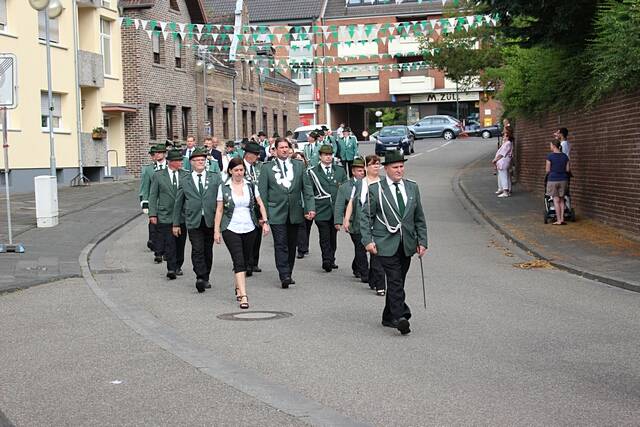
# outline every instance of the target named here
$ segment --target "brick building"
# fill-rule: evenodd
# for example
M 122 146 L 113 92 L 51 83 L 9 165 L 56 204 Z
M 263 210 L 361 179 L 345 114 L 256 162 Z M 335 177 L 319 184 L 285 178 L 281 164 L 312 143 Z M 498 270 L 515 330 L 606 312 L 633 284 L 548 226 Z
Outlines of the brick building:
M 254 61 L 240 57 L 234 62 L 228 61 L 228 51 L 211 51 L 206 43 L 195 38 L 174 36 L 167 27 L 172 23 L 180 24 L 235 23 L 235 6 L 222 10 L 210 1 L 206 10 L 201 0 L 120 0 L 122 15 L 148 25 L 144 28 L 134 26 L 122 26 L 124 97 L 126 103 L 137 106 L 137 113 L 125 115 L 125 132 L 127 171 L 138 176 L 142 164 L 148 161 L 148 150 L 151 145 L 164 142 L 168 139 L 183 143 L 189 135 L 194 135 L 201 141 L 207 133 L 223 139 L 240 139 L 262 129 L 282 134 L 297 121 L 297 106 L 298 86 L 285 77 L 273 72 L 260 78 Z M 242 15 L 243 22 L 249 22 L 246 8 Z M 150 28 L 151 22 L 157 24 L 155 33 Z M 207 16 L 216 17 L 208 21 Z

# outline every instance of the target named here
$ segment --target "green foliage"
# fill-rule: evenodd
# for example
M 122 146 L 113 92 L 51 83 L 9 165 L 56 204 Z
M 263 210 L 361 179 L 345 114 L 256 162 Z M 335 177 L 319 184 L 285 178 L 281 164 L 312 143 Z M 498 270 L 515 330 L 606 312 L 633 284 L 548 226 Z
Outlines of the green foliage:
M 587 51 L 589 65 L 592 69 L 592 91 L 589 101 L 593 102 L 615 90 L 632 90 L 640 87 L 640 0 L 607 0 L 599 9 L 595 23 L 596 33 Z

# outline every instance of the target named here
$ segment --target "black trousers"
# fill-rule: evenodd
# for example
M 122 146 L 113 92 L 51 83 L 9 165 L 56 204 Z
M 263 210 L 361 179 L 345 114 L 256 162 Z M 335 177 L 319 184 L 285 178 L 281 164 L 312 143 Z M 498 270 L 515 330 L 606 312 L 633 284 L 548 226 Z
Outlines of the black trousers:
M 158 232 L 161 238 L 158 239 L 161 244 L 160 250 L 166 255 L 167 261 L 167 270 L 174 272 L 182 268 L 184 261 L 184 253 L 186 241 L 187 230 L 185 224 L 181 224 L 181 234 L 179 237 L 175 237 L 172 233 L 172 224 L 157 223 Z
M 354 246 L 354 257 L 352 263 L 352 271 L 360 276 L 361 279 L 368 279 L 369 275 L 369 265 L 367 257 L 367 253 L 362 243 L 360 234 L 350 234 L 351 239 Z
M 309 252 L 309 239 L 311 228 L 312 228 L 313 220 L 309 220 L 305 219 L 299 226 L 297 241 L 297 246 L 298 254 L 305 254 Z
M 274 224 L 270 225 L 273 237 L 274 245 L 274 251 L 276 267 L 281 281 L 291 277 L 294 266 L 296 255 L 296 249 L 298 234 L 299 224 L 292 224 L 288 222 L 285 224 Z
M 400 243 L 399 248 L 393 256 L 376 256 L 382 266 L 386 275 L 387 281 L 387 286 L 385 306 L 382 317 L 383 321 L 392 321 L 404 316 L 407 320 L 412 316 L 409 308 L 405 301 L 405 293 L 404 288 L 406 276 L 410 266 L 411 258 L 406 256 L 403 249 L 403 244 Z
M 158 224 L 152 224 L 150 221 L 148 225 L 149 235 L 149 241 L 151 241 L 154 253 L 154 256 L 161 256 L 165 253 L 161 249 L 162 242 L 162 238 L 158 230 Z
M 191 258 L 193 266 L 193 270 L 199 280 L 209 281 L 213 258 L 213 228 L 208 228 L 203 216 L 200 225 L 198 228 L 188 230 L 189 239 L 192 247 Z
M 369 254 L 369 285 L 371 289 L 380 290 L 385 290 L 387 283 L 385 271 L 377 255 Z
M 322 261 L 323 267 L 326 265 L 333 265 L 335 262 L 335 254 L 337 247 L 337 231 L 334 225 L 333 215 L 328 221 L 315 221 L 319 234 L 319 242 L 322 255 Z
M 351 171 L 351 167 L 353 163 L 353 160 L 349 161 L 350 160 L 342 160 L 342 163 L 344 167 L 348 177 L 351 178 L 352 176 Z
M 250 266 L 249 263 L 253 258 L 253 251 L 256 235 L 255 230 L 247 233 L 236 233 L 230 230 L 226 230 L 222 232 L 223 240 L 230 254 L 232 260 L 234 272 L 237 273 L 246 272 Z
M 254 268 L 259 266 L 259 261 L 260 251 L 262 239 L 262 227 L 257 227 L 254 231 L 254 241 L 252 249 L 252 257 L 248 263 L 247 270 L 253 270 Z

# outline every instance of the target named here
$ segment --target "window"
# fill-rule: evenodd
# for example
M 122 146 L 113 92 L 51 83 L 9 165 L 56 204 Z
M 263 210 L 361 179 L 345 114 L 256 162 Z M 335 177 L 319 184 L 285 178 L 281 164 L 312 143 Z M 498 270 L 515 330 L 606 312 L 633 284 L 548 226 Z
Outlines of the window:
M 284 131 L 285 135 L 288 130 L 288 118 L 286 114 L 283 114 L 283 119 L 282 117 L 283 123 L 283 133 Z
M 256 111 L 251 111 L 251 132 L 252 134 L 256 134 L 257 133 L 256 120 Z
M 223 133 L 223 137 L 224 139 L 228 139 L 229 135 L 229 113 L 228 115 L 229 110 L 227 107 L 223 107 L 222 116 Z
M 209 130 L 208 135 L 212 135 L 214 134 L 213 130 L 214 120 L 214 107 L 212 106 L 207 106 L 207 120 L 209 123 Z
M 177 0 L 170 0 L 170 9 L 175 11 L 179 11 L 179 8 Z
M 262 131 L 263 129 L 266 133 L 268 130 L 268 121 L 267 117 L 268 117 L 266 112 L 263 112 L 262 117 Z
M 178 35 L 175 40 L 174 47 L 175 64 L 175 68 L 182 68 L 182 49 L 183 45 L 182 40 L 180 35 Z
M 57 130 L 61 129 L 62 125 L 61 99 L 61 95 L 53 93 L 52 96 L 52 121 L 53 129 Z M 41 128 L 48 130 L 49 128 L 49 105 L 48 92 L 44 91 L 41 91 Z
M 102 0 L 102 7 L 109 8 L 111 8 L 111 1 L 109 0 Z
M 248 137 L 247 133 L 248 131 L 248 119 L 247 121 L 248 114 L 247 110 L 242 109 L 242 134 L 243 138 L 246 137 Z
M 59 43 L 59 32 L 58 19 L 49 19 L 49 37 L 51 42 Z M 39 40 L 46 40 L 46 21 L 45 23 L 46 15 L 46 9 L 38 12 L 38 18 Z
M 310 80 L 312 73 L 312 69 L 311 65 L 302 65 L 300 66 L 295 66 L 291 67 L 291 76 L 292 80 Z
M 103 58 L 104 70 L 104 74 L 111 75 L 111 22 L 103 18 L 100 18 L 100 29 L 101 51 Z
M 247 79 L 247 64 L 244 60 L 240 63 L 241 71 L 241 85 L 243 89 L 246 89 L 248 80 Z
M 378 80 L 379 78 L 378 71 L 373 71 L 366 67 L 359 67 L 361 68 L 356 68 L 352 71 L 343 72 L 339 73 L 339 82 L 351 81 L 355 81 Z
M 278 133 L 278 114 L 274 112 L 273 115 L 273 127 L 274 133 Z
M 251 62 L 249 62 L 248 65 L 248 73 L 249 89 L 252 90 L 254 89 L 254 64 Z
M 174 131 L 173 125 L 174 121 L 173 121 L 175 109 L 175 108 L 176 107 L 167 105 L 166 108 L 166 137 L 168 138 L 172 138 L 173 136 L 173 129 Z
M 149 111 L 150 139 L 155 140 L 157 137 L 157 110 L 159 106 L 158 104 L 149 104 Z
M 153 61 L 156 65 L 161 63 L 161 47 L 162 43 L 161 32 L 161 27 L 156 27 L 152 35 L 152 41 Z
M 0 30 L 4 30 L 7 25 L 7 12 L 6 1 L 8 0 L 0 0 Z
M 182 107 L 182 134 L 183 140 L 187 141 L 186 140 L 189 133 L 189 125 L 191 112 L 191 108 L 187 107 Z

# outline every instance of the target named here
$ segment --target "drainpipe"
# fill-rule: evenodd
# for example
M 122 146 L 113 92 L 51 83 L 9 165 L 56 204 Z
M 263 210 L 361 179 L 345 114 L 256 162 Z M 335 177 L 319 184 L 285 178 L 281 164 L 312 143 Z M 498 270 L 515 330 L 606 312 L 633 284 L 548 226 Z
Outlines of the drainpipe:
M 238 136 L 237 115 L 237 109 L 236 86 L 236 81 L 238 73 L 235 69 L 235 62 L 234 64 L 234 72 L 232 80 L 232 102 L 233 106 L 234 124 L 234 140 L 238 141 Z
M 72 0 L 73 30 L 74 69 L 75 75 L 76 115 L 77 128 L 78 164 L 78 176 L 80 184 L 81 185 L 87 180 L 83 173 L 83 165 L 82 132 L 81 100 L 81 94 L 79 82 L 79 63 L 78 59 L 79 51 L 79 43 L 77 2 L 76 0 Z

